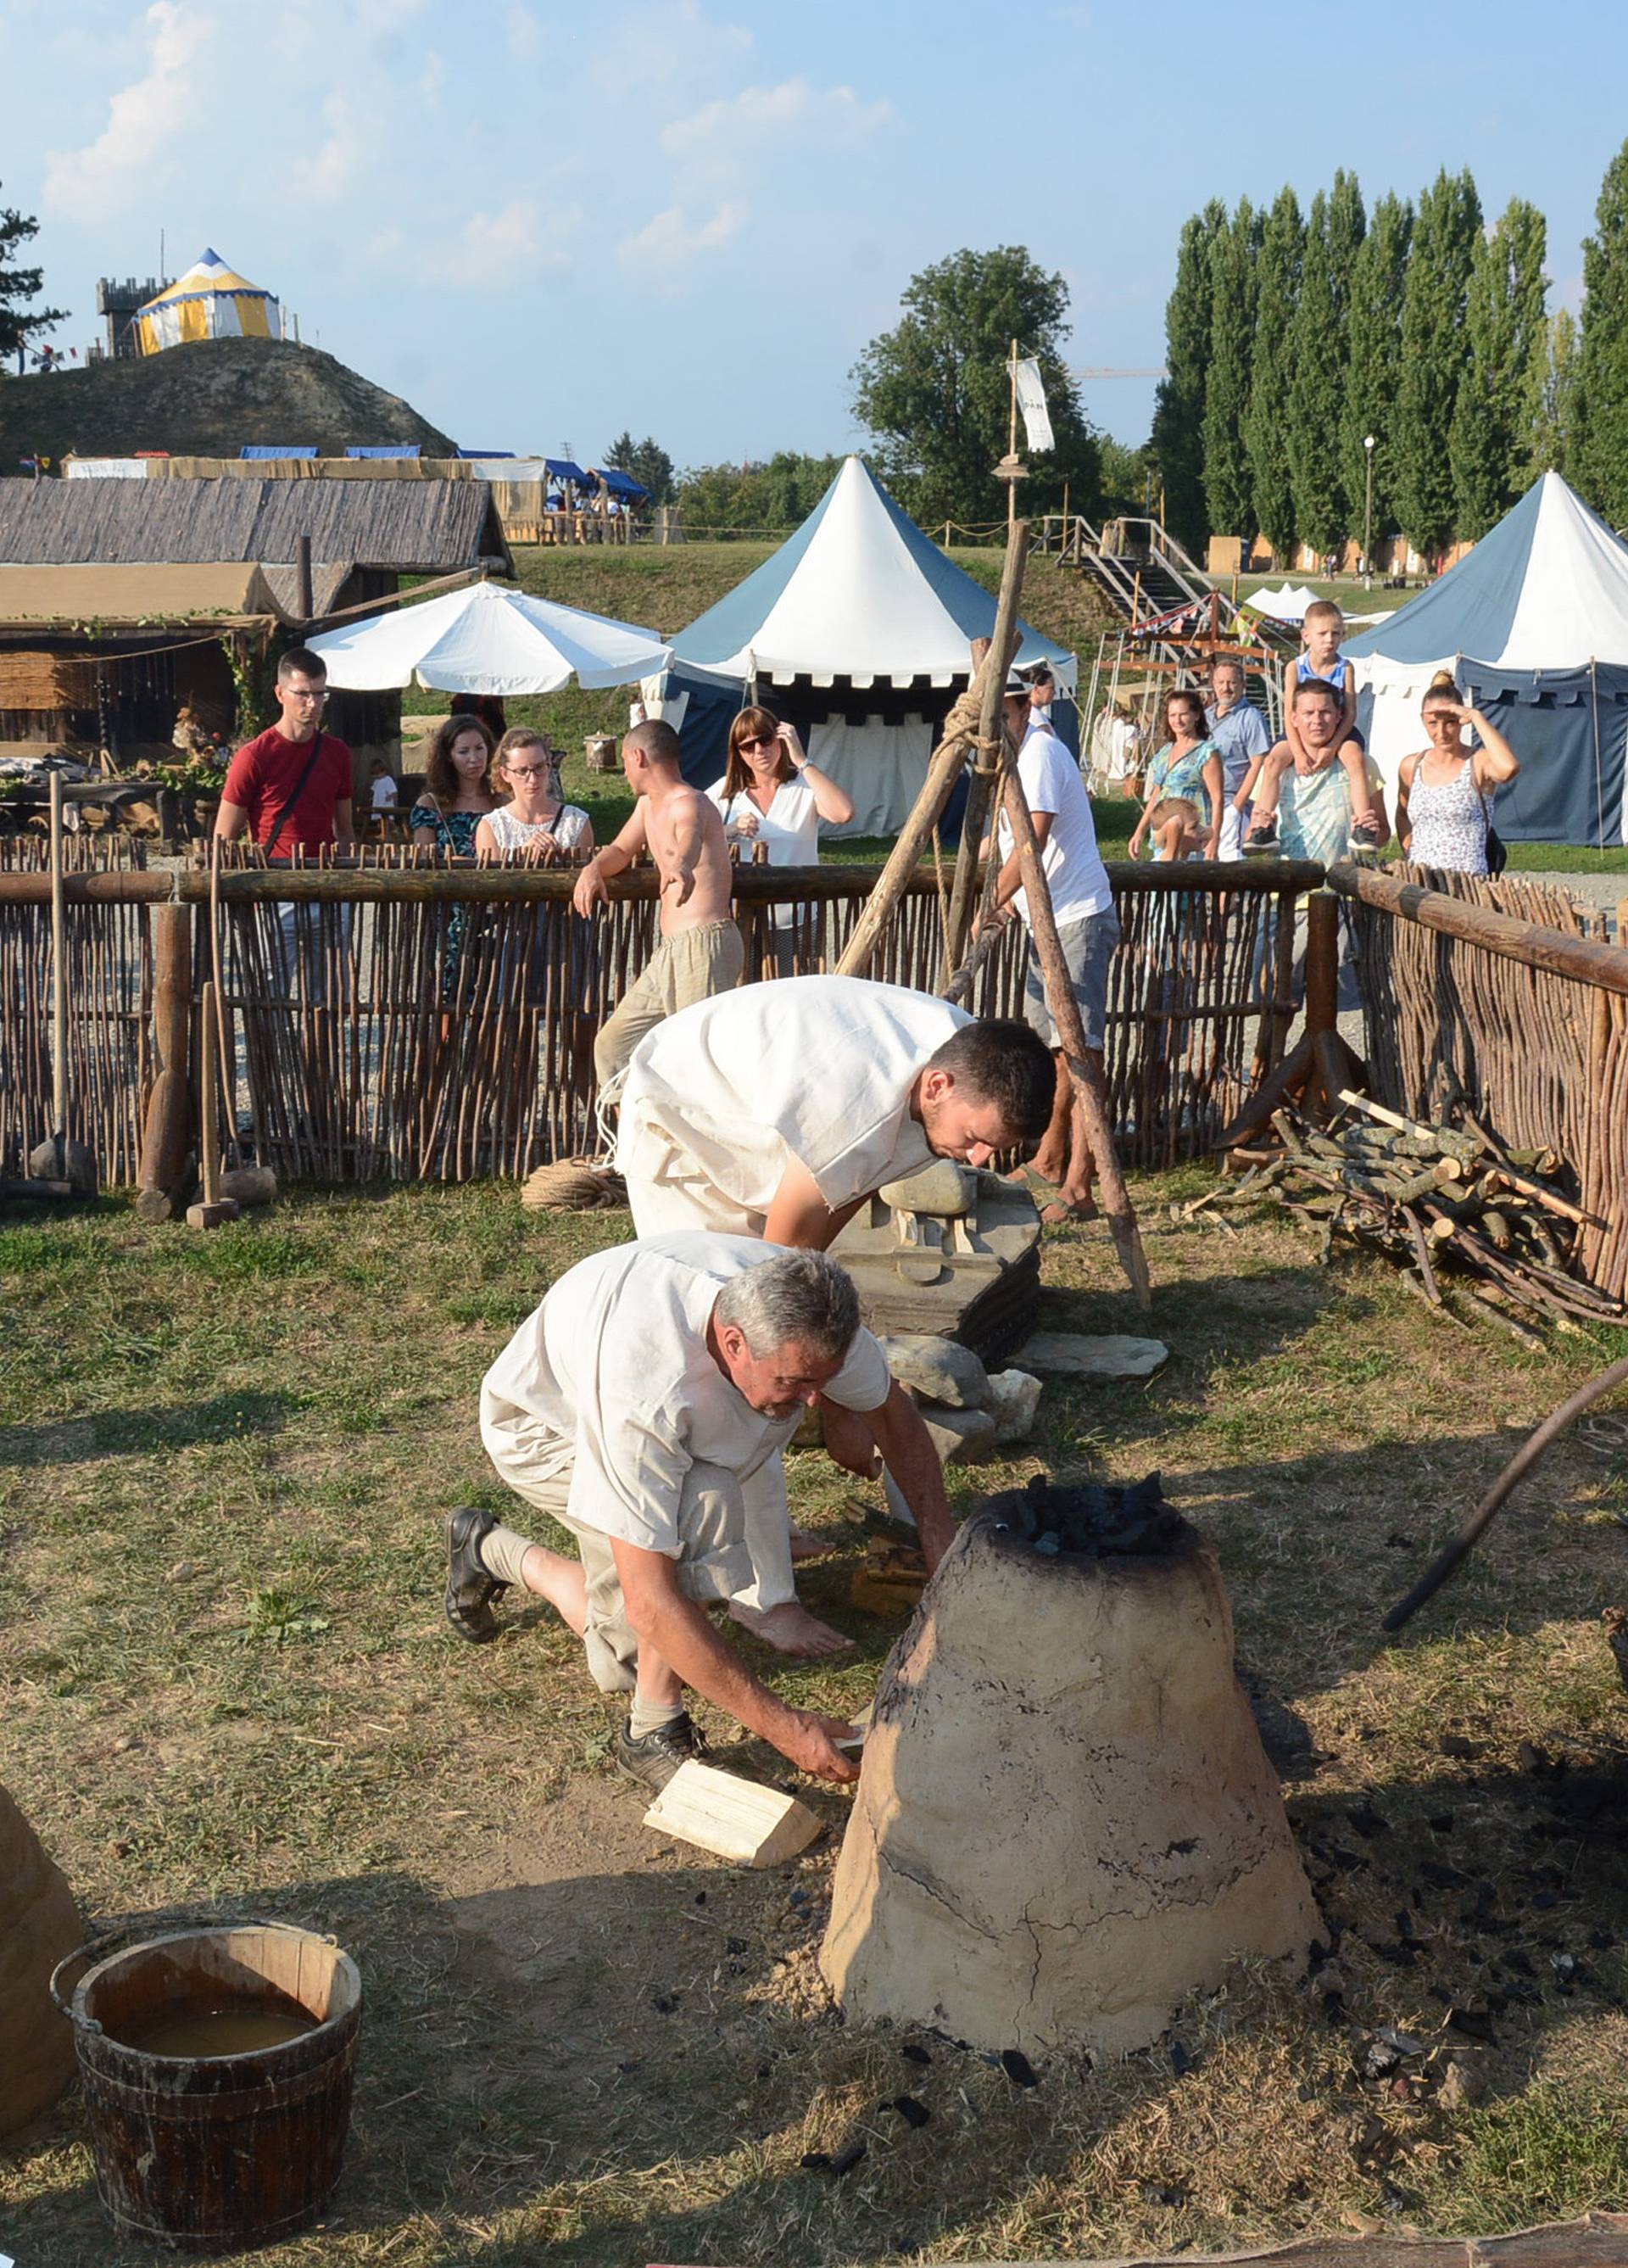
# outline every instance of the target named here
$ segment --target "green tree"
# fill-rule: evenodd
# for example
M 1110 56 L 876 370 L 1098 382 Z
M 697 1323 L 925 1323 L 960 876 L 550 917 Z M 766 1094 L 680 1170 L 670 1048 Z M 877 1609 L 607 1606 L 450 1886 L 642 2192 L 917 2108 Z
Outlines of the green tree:
M 1294 320 L 1299 299 L 1305 229 L 1295 193 L 1286 185 L 1264 219 L 1257 268 L 1256 340 L 1244 430 L 1257 525 L 1266 538 L 1280 567 L 1290 565 L 1295 545 L 1294 497 L 1286 430 L 1294 365 Z
M 1481 202 L 1469 171 L 1449 176 L 1444 168 L 1419 201 L 1401 317 L 1402 365 L 1395 415 L 1393 489 L 1402 530 L 1417 551 L 1430 556 L 1447 549 L 1454 532 L 1456 504 L 1449 446 L 1456 401 L 1466 357 L 1464 335 L 1467 293 L 1482 225 Z
M 925 526 L 949 519 L 978 525 L 1005 516 L 1005 490 L 993 475 L 1008 444 L 1010 341 L 1039 364 L 1056 446 L 1051 453 L 1032 458 L 1020 447 L 1030 468 L 1018 497 L 1027 515 L 1060 508 L 1067 482 L 1072 506 L 1090 514 L 1096 507 L 1099 477 L 1097 445 L 1063 358 L 1069 297 L 1062 276 L 1043 270 L 1023 247 L 1008 246 L 984 252 L 963 250 L 914 276 L 902 297 L 903 319 L 893 329 L 870 341 L 852 372 L 854 413 L 878 441 L 879 468 L 901 501 Z
M 1371 523 L 1374 538 L 1382 539 L 1393 526 L 1395 515 L 1393 475 L 1395 406 L 1400 376 L 1400 322 L 1413 223 L 1412 206 L 1388 192 L 1375 202 L 1367 232 L 1353 259 L 1347 331 L 1348 369 L 1341 454 L 1354 533 L 1368 517 L 1369 454 L 1364 441 L 1373 436 Z
M 1355 176 L 1338 171 L 1330 196 L 1316 193 L 1307 224 L 1300 292 L 1291 334 L 1293 367 L 1288 393 L 1287 443 L 1297 533 L 1323 554 L 1337 549 L 1350 532 L 1353 519 L 1341 446 L 1348 379 L 1349 320 L 1354 266 L 1365 232 L 1364 209 Z
M 625 430 L 606 452 L 603 460 L 605 468 L 620 471 L 636 480 L 648 490 L 652 504 L 671 503 L 676 491 L 673 463 L 668 453 L 649 437 L 635 444 L 629 430 Z
M 1572 463 L 1575 400 L 1578 376 L 1579 327 L 1575 317 L 1565 308 L 1558 310 L 1547 326 L 1544 342 L 1544 373 L 1533 444 L 1531 471 L 1535 476 L 1551 468 L 1566 474 Z
M 689 469 L 679 475 L 676 494 L 686 529 L 729 534 L 787 534 L 808 517 L 840 468 L 840 456 L 815 457 L 781 452 L 766 463 L 744 466 L 727 464 Z
M 1104 518 L 1146 516 L 1150 509 L 1150 488 L 1156 492 L 1157 473 L 1149 442 L 1134 448 L 1104 435 L 1098 440 L 1101 471 L 1100 508 Z
M 1546 367 L 1547 335 L 1544 218 L 1530 203 L 1514 198 L 1493 230 L 1478 239 L 1465 304 L 1465 362 L 1455 409 L 1449 448 L 1456 502 L 1456 531 L 1460 539 L 1478 540 L 1516 502 L 1530 482 Z
M 1585 240 L 1583 274 L 1585 291 L 1579 344 L 1573 453 L 1579 483 L 1589 501 L 1617 526 L 1628 523 L 1628 145 L 1626 142 L 1607 168 L 1596 208 L 1595 233 Z
M 38 233 L 38 220 L 10 208 L 0 207 L 0 355 L 11 356 L 32 336 L 67 320 L 67 311 L 48 306 L 31 311 L 26 303 L 38 298 L 42 289 L 42 269 L 14 265 L 16 253 Z
M 1225 205 L 1214 199 L 1184 225 L 1178 242 L 1176 280 L 1166 307 L 1166 374 L 1158 384 L 1150 442 L 1163 484 L 1165 523 L 1192 549 L 1200 551 L 1209 531 L 1205 493 L 1205 424 L 1207 375 L 1211 353 L 1212 263 L 1214 244 L 1228 225 Z
M 1203 425 L 1203 484 L 1208 528 L 1251 540 L 1255 530 L 1253 493 L 1243 429 L 1248 403 L 1256 318 L 1256 264 L 1260 239 L 1260 221 L 1247 198 L 1243 198 L 1227 226 L 1217 233 L 1211 247 L 1210 342 Z

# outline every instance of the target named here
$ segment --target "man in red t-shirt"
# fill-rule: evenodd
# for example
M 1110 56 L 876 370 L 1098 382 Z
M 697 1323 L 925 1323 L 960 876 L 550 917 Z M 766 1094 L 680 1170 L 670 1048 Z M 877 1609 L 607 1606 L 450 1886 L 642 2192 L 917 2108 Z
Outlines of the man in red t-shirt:
M 278 663 L 275 688 L 280 720 L 237 751 L 229 768 L 213 831 L 218 839 L 235 840 L 248 833 L 273 858 L 288 859 L 298 844 L 309 851 L 331 844 L 344 851 L 354 848 L 352 757 L 346 743 L 321 731 L 323 707 L 327 696 L 325 664 L 319 656 L 302 646 L 285 652 Z

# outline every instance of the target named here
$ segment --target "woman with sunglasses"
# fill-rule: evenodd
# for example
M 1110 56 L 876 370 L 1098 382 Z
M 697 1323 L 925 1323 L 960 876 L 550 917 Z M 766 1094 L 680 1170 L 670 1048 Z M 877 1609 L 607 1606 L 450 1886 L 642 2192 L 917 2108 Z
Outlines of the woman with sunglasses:
M 756 843 L 765 844 L 770 865 L 817 865 L 820 823 L 844 825 L 854 817 L 854 799 L 806 756 L 797 732 L 762 706 L 741 710 L 730 725 L 726 775 L 706 792 L 722 814 L 727 840 L 749 861 Z M 795 973 L 794 908 L 782 905 L 774 909 L 778 961 L 783 974 Z

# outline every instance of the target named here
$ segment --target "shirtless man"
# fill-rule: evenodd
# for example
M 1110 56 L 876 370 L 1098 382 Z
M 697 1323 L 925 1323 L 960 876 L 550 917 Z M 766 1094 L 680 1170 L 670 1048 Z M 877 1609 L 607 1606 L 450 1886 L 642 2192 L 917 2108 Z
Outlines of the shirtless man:
M 593 1055 L 601 1096 L 612 1101 L 634 1049 L 645 1034 L 673 1012 L 738 984 L 744 966 L 744 939 L 730 915 L 731 873 L 722 817 L 716 806 L 681 777 L 678 734 L 664 721 L 649 719 L 629 731 L 621 746 L 624 774 L 637 799 L 634 814 L 615 838 L 583 867 L 572 896 L 576 912 L 587 918 L 607 896 L 606 879 L 630 867 L 639 851 L 648 848 L 659 874 L 662 943 L 641 976 L 630 985 L 597 1036 Z

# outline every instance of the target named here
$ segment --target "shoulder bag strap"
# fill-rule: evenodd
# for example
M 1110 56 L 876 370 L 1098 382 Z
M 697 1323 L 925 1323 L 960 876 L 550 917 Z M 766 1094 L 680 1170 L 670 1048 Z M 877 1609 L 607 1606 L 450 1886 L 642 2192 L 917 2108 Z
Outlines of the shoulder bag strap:
M 323 735 L 319 726 L 312 752 L 291 794 L 281 811 L 274 834 L 263 848 L 268 860 L 273 856 L 285 827 L 307 784 L 321 752 Z

